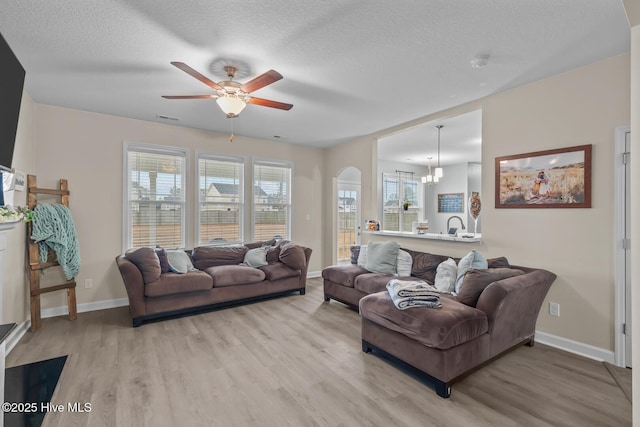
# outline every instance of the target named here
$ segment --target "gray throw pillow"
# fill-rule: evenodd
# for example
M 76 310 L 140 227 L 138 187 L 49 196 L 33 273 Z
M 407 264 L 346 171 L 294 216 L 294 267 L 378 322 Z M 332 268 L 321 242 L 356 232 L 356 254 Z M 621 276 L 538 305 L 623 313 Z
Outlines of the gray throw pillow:
M 455 285 L 455 292 L 458 293 L 462 285 L 466 272 L 471 269 L 488 269 L 488 261 L 476 250 L 474 249 L 466 255 L 458 262 L 457 277 Z
M 247 266 L 257 268 L 268 264 L 267 259 L 266 261 L 267 251 L 271 248 L 268 246 L 263 246 L 265 247 L 260 247 L 248 250 L 245 255 L 244 262 Z
M 180 274 L 184 274 L 190 271 L 196 270 L 193 265 L 187 253 L 182 250 L 166 250 L 169 266 L 171 271 Z
M 399 243 L 392 241 L 386 241 L 384 242 L 369 242 L 367 246 L 367 256 L 365 268 L 371 272 L 386 274 L 397 274 L 397 260 L 399 248 Z

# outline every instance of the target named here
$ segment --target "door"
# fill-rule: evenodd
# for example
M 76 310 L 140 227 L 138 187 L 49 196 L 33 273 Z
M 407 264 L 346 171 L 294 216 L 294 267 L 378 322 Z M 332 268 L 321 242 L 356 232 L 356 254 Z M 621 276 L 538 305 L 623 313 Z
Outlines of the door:
M 337 244 L 338 264 L 350 263 L 350 245 L 360 245 L 360 185 L 351 183 L 338 182 L 337 219 Z
M 623 245 L 624 267 L 625 295 L 625 361 L 627 367 L 631 367 L 632 356 L 631 353 L 632 346 L 631 321 L 631 253 L 630 236 L 631 226 L 630 203 L 630 132 L 625 132 L 624 165 L 624 230 Z

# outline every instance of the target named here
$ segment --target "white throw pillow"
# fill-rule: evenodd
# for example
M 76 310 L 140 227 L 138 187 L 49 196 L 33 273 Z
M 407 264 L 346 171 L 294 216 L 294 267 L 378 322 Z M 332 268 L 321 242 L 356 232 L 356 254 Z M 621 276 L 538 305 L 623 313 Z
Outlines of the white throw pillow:
M 450 293 L 454 291 L 457 277 L 457 266 L 455 262 L 452 258 L 448 258 L 447 260 L 439 264 L 436 270 L 435 283 L 435 287 L 441 292 L 446 293 Z
M 458 293 L 462 284 L 464 277 L 468 270 L 473 269 L 488 269 L 488 263 L 486 259 L 478 252 L 474 249 L 460 260 L 458 264 L 457 273 L 457 277 L 455 285 L 455 292 Z
M 398 252 L 397 261 L 397 275 L 400 277 L 407 277 L 411 276 L 412 266 L 412 258 L 410 254 L 403 250 L 401 248 Z
M 266 246 L 261 247 L 248 250 L 245 255 L 244 262 L 247 266 L 256 268 L 262 266 L 269 264 L 266 260 L 267 251 L 272 247 Z
M 186 272 L 196 270 L 193 265 L 187 253 L 182 250 L 167 250 L 166 252 L 170 270 L 173 272 L 181 274 L 188 273 Z
M 364 245 L 360 247 L 359 257 L 358 255 L 357 265 L 362 267 L 365 268 L 367 260 L 367 245 Z

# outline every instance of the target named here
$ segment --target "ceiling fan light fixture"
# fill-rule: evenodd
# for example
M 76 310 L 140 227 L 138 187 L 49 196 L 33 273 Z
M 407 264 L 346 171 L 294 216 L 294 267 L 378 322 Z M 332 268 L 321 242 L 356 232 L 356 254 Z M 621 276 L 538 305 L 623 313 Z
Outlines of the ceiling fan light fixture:
M 223 112 L 229 117 L 234 117 L 239 115 L 242 110 L 246 107 L 246 102 L 239 98 L 235 96 L 229 95 L 227 94 L 216 99 L 217 103 Z

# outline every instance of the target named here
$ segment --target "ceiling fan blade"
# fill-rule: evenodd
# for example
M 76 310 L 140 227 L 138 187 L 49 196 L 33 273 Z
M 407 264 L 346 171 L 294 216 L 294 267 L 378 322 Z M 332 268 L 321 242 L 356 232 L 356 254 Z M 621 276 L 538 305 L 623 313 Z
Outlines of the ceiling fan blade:
M 221 90 L 222 87 L 197 71 L 190 67 L 186 64 L 182 62 L 174 62 L 176 61 L 170 63 L 185 72 L 208 86 L 216 90 Z
M 249 93 L 253 92 L 261 88 L 271 84 L 283 78 L 281 74 L 274 70 L 270 70 L 256 77 L 250 81 L 242 85 L 241 88 L 244 92 Z
M 216 95 L 191 95 L 177 96 L 163 95 L 162 97 L 166 99 L 209 99 L 218 98 L 218 96 Z
M 257 105 L 274 108 L 285 110 L 290 110 L 294 105 L 260 98 L 250 97 L 247 102 L 252 104 Z

